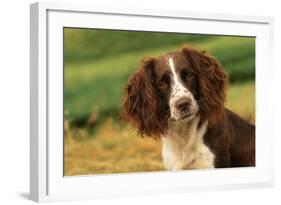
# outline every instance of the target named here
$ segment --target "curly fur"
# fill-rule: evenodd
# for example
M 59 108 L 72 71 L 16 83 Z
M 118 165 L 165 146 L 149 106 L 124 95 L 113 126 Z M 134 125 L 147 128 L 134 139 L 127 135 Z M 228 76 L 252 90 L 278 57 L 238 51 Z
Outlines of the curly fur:
M 138 70 L 131 76 L 125 89 L 122 106 L 122 118 L 132 123 L 136 127 L 138 131 L 141 136 L 145 135 L 157 138 L 164 133 L 167 127 L 167 119 L 162 107 L 164 106 L 161 100 L 161 96 L 156 91 L 153 84 L 153 67 L 156 59 L 151 58 L 147 58 L 142 60 L 141 64 Z
M 208 120 L 210 126 L 214 126 L 221 118 L 222 114 L 224 110 L 224 105 L 226 97 L 227 80 L 227 76 L 218 60 L 206 52 L 204 51 L 200 51 L 189 46 L 182 47 L 182 50 L 187 56 L 191 63 L 198 73 L 199 79 L 199 83 L 201 98 L 200 115 L 203 120 Z

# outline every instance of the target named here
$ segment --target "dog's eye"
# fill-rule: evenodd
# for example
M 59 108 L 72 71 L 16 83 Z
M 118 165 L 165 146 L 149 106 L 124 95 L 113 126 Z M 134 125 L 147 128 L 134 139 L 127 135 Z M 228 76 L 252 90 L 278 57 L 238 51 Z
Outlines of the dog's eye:
M 191 71 L 183 70 L 181 73 L 181 78 L 185 81 L 192 79 L 194 76 L 194 75 Z
M 165 89 L 169 88 L 170 80 L 169 76 L 167 75 L 163 75 L 161 79 L 158 84 L 158 87 L 161 89 Z

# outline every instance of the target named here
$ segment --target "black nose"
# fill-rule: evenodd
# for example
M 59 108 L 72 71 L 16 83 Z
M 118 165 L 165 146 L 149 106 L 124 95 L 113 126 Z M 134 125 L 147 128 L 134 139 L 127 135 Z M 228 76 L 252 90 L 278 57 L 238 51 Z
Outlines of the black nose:
M 181 98 L 178 100 L 177 101 L 175 105 L 178 110 L 182 112 L 184 112 L 188 111 L 189 108 L 191 104 L 191 99 L 189 98 Z

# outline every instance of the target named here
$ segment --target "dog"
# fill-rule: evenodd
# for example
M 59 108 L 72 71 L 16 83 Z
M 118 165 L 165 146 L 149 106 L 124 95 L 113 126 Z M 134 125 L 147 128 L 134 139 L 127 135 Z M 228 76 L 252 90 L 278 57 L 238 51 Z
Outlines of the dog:
M 138 69 L 129 79 L 127 84 L 124 89 L 121 114 L 123 119 L 132 124 L 138 131 L 141 136 L 148 136 L 162 139 L 162 154 L 164 166 L 167 170 L 203 169 L 237 167 L 246 167 L 255 166 L 255 125 L 251 124 L 234 113 L 224 107 L 226 98 L 226 93 L 228 77 L 219 61 L 209 53 L 195 48 L 189 45 L 184 45 L 183 47 L 170 53 L 166 53 L 158 57 L 147 57 L 143 59 Z

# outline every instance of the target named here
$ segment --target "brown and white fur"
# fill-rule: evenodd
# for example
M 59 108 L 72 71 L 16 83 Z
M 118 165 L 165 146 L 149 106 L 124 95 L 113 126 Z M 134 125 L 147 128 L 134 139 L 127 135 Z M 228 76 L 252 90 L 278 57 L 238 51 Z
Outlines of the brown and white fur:
M 150 57 L 143 60 L 139 69 L 131 76 L 125 89 L 124 97 L 122 107 L 122 117 L 137 128 L 140 134 L 156 138 L 161 137 L 163 142 L 162 155 L 165 168 L 169 170 L 196 169 L 201 168 L 232 167 L 255 166 L 255 126 L 250 124 L 232 112 L 224 108 L 226 93 L 227 77 L 220 63 L 212 56 L 206 52 L 195 49 L 190 46 L 184 46 L 184 47 L 171 53 L 167 53 L 156 58 Z

